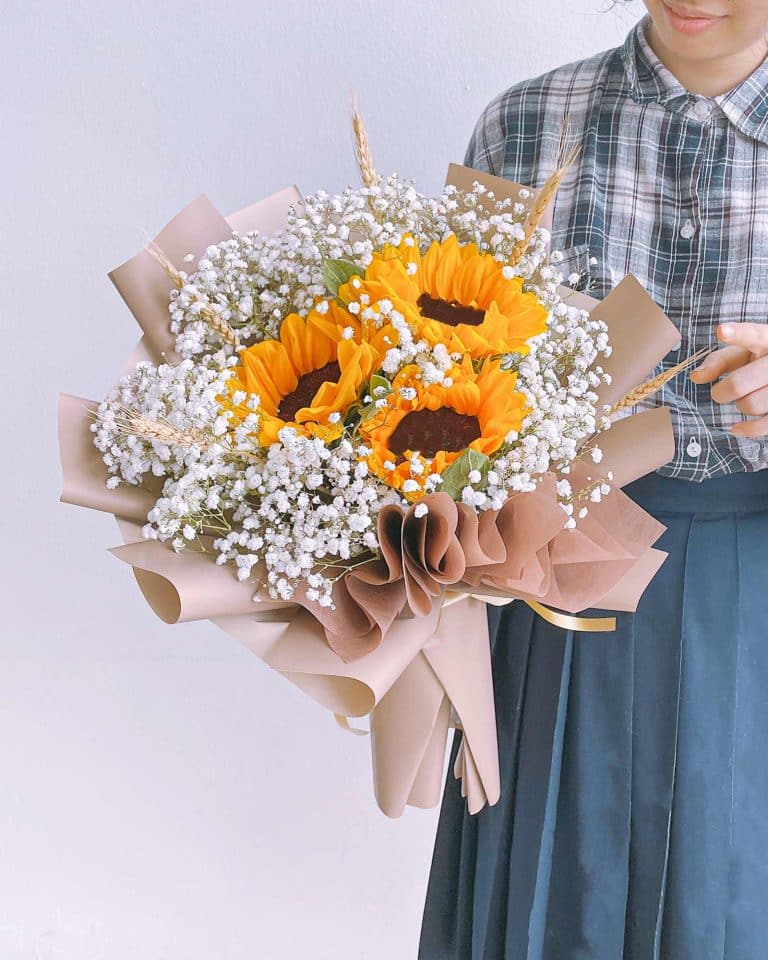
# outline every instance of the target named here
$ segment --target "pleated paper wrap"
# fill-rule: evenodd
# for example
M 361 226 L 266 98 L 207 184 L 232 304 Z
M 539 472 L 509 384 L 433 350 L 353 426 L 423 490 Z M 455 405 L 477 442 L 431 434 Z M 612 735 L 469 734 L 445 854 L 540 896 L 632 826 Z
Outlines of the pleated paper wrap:
M 486 604 L 517 598 L 574 613 L 590 607 L 631 611 L 666 555 L 652 547 L 665 528 L 618 489 L 668 461 L 675 452 L 669 413 L 664 407 L 619 419 L 599 441 L 604 455 L 599 468 L 573 467 L 573 484 L 613 471 L 612 492 L 573 530 L 564 530 L 566 516 L 556 502 L 553 476 L 547 476 L 535 492 L 513 496 L 500 511 L 480 514 L 440 493 L 428 495 L 429 513 L 418 519 L 413 510 L 389 506 L 378 518 L 382 558 L 347 573 L 335 593 L 336 610 L 321 609 L 300 595 L 290 602 L 254 598 L 254 585 L 237 581 L 231 568 L 214 564 L 212 553 L 176 553 L 160 542 L 142 540 L 140 531 L 159 489 L 104 486 L 108 474 L 89 432 L 94 402 L 63 395 L 59 413 L 63 501 L 115 514 L 124 543 L 110 552 L 132 567 L 141 591 L 155 612 L 168 623 L 210 619 L 348 725 L 345 718 L 369 715 L 375 795 L 386 815 L 399 817 L 407 804 L 426 808 L 439 803 L 449 727 L 461 724 L 464 740 L 454 770 L 473 813 L 498 799 L 500 787 Z M 604 365 L 613 381 L 600 389 L 600 403 L 614 403 L 646 377 L 680 338 L 675 328 L 632 277 L 625 278 L 601 303 L 568 289 L 567 298 L 607 321 L 614 352 Z M 230 237 L 232 230 L 272 232 L 283 224 L 289 205 L 302 202 L 294 187 L 224 219 L 205 198 L 198 198 L 169 223 L 154 241 L 179 269 L 187 252 L 200 256 L 206 247 Z M 158 262 L 145 249 L 109 275 L 144 332 L 124 371 L 141 359 L 174 359 L 168 312 L 170 281 Z M 500 197 L 517 194 L 519 185 L 451 164 L 447 181 L 465 189 L 476 177 Z

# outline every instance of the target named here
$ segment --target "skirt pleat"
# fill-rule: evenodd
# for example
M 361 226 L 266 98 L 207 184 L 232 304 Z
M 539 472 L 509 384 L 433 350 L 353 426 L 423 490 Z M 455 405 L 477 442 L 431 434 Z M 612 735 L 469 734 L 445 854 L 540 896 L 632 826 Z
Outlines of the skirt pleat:
M 470 817 L 452 773 L 446 780 L 422 924 L 419 960 L 759 960 L 768 956 L 768 615 L 764 554 L 768 543 L 768 474 L 737 474 L 698 484 L 652 475 L 626 487 L 627 492 L 668 527 L 657 545 L 670 554 L 633 614 L 619 613 L 615 633 L 585 633 L 556 629 L 520 602 L 488 610 L 503 792 L 498 803 Z M 462 736 L 457 730 L 451 752 L 450 771 Z
M 767 605 L 765 566 L 747 559 L 765 555 L 768 532 L 768 520 L 764 528 L 750 523 L 746 517 L 737 517 L 736 527 L 740 561 L 737 571 L 738 587 L 740 596 L 738 634 L 740 638 L 734 725 L 731 794 L 731 852 L 728 865 L 728 901 L 725 919 L 725 956 L 730 958 L 766 956 L 768 952 L 768 812 L 765 807 L 768 796 L 768 687 L 765 674 Z

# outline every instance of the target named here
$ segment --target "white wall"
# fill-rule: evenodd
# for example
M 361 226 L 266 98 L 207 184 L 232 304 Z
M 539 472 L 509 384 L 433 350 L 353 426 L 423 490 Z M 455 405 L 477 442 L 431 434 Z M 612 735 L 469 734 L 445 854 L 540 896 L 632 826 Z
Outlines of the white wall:
M 170 628 L 153 618 L 126 569 L 104 551 L 118 540 L 111 518 L 60 505 L 54 407 L 58 390 L 100 397 L 136 338 L 134 323 L 105 276 L 201 191 L 227 213 L 294 181 L 305 192 L 340 189 L 356 179 L 346 112 L 349 88 L 358 90 L 380 170 L 411 174 L 425 191 L 439 188 L 449 160 L 461 161 L 475 118 L 492 95 L 519 79 L 619 43 L 641 12 L 637 4 L 610 12 L 608 0 L 397 0 L 366 2 L 91 2 L 4 0 L 0 36 L 0 291 L 4 464 L 0 477 L 4 531 L 0 655 L 0 953 L 3 960 L 306 960 L 411 960 L 414 956 L 437 812 L 410 811 L 401 821 L 387 821 L 372 799 L 367 741 L 339 732 L 330 717 L 209 623 Z

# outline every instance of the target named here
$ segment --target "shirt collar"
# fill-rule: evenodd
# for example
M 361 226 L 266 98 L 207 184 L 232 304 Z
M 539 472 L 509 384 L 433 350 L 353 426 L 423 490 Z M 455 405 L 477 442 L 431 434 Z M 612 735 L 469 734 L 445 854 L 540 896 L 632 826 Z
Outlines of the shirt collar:
M 688 92 L 656 55 L 647 40 L 645 30 L 652 20 L 647 13 L 629 33 L 620 49 L 632 98 L 637 103 L 657 102 L 663 105 L 682 100 L 684 106 L 689 97 Z
M 728 119 L 745 134 L 763 143 L 768 143 L 768 60 L 764 60 L 752 74 L 731 90 L 714 98 Z
M 652 19 L 647 13 L 629 33 L 620 50 L 632 98 L 637 103 L 657 102 L 676 112 L 684 112 L 698 97 L 691 95 L 656 55 L 647 40 L 646 30 Z M 744 134 L 768 145 L 768 58 L 766 58 L 751 75 L 728 92 L 709 99 L 717 104 L 730 122 Z

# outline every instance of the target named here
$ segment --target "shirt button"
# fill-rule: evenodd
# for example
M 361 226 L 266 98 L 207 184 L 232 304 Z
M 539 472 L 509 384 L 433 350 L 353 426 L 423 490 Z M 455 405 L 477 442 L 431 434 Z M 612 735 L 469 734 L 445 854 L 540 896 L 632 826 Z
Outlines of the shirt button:
M 680 230 L 680 234 L 683 238 L 688 239 L 692 238 L 695 233 L 695 227 L 693 223 L 690 219 L 686 219 Z
M 702 99 L 695 101 L 689 113 L 695 118 L 702 121 L 708 119 L 711 113 L 711 106 L 706 100 Z
M 701 453 L 702 449 L 700 444 L 696 438 L 692 438 L 689 442 L 686 449 L 689 456 L 695 458 L 697 458 Z

